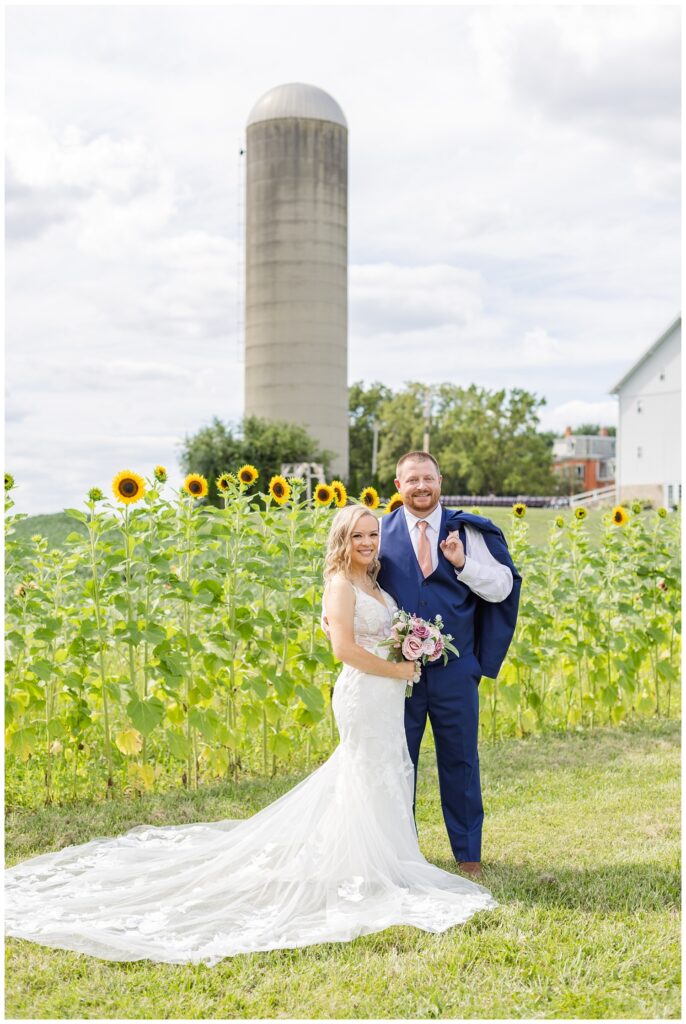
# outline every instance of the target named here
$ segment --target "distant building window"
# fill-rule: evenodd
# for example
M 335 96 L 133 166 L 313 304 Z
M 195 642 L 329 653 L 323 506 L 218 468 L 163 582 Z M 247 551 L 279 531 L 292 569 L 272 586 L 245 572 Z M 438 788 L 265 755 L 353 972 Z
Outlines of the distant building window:
M 583 479 L 585 475 L 585 468 L 583 464 L 577 464 L 575 467 L 575 472 L 578 479 Z
M 637 457 L 640 458 L 641 458 L 643 453 L 642 450 L 642 446 L 638 446 L 637 449 Z

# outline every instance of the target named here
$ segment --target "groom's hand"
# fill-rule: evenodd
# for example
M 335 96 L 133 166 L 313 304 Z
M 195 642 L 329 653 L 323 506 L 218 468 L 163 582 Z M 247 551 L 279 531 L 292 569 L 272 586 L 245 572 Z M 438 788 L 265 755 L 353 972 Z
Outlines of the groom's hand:
M 465 562 L 465 554 L 464 547 L 457 532 L 450 532 L 445 540 L 441 541 L 439 547 L 446 558 L 456 569 L 463 569 Z

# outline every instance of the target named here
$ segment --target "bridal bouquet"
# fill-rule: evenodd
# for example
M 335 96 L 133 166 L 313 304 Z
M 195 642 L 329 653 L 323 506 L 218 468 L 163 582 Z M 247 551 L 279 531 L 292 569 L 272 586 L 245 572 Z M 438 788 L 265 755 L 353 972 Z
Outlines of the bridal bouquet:
M 414 683 L 419 680 L 420 666 L 437 661 L 441 656 L 445 665 L 448 659 L 448 651 L 459 657 L 459 653 L 452 643 L 452 635 L 443 632 L 443 623 L 441 615 L 437 615 L 433 621 L 428 621 L 400 609 L 394 613 L 390 636 L 380 644 L 389 648 L 389 660 L 396 661 L 408 660 L 416 662 L 415 680 L 406 686 L 406 696 L 411 696 Z

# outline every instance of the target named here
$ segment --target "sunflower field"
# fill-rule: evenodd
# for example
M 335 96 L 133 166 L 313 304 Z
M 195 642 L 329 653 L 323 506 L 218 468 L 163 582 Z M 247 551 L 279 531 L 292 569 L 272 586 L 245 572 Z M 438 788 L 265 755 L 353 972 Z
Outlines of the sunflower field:
M 75 526 L 63 549 L 50 550 L 41 534 L 22 540 L 12 526 L 26 516 L 12 513 L 12 478 L 6 473 L 6 791 L 9 804 L 138 793 L 171 786 L 197 787 L 202 780 L 306 769 L 324 760 L 338 741 L 330 703 L 338 668 L 320 625 L 324 547 L 332 513 L 350 501 L 342 481 L 318 484 L 307 501 L 302 480 L 275 476 L 261 493 L 257 468 L 247 465 L 217 478 L 223 508 L 203 504 L 208 481 L 191 473 L 178 492 L 166 487 L 167 471 L 159 465 L 148 479 L 126 470 L 113 479 L 114 503 L 93 487 L 82 509 L 66 509 Z M 499 678 L 480 681 L 482 739 L 613 725 L 643 716 L 673 716 L 679 709 L 680 596 L 679 515 L 636 505 L 605 514 L 601 543 L 590 543 L 584 509 L 556 517 L 545 546 L 529 545 L 525 505 L 514 506 L 509 541 L 513 558 L 524 579 L 518 629 Z M 378 492 L 366 487 L 357 501 L 372 509 L 380 507 Z M 403 500 L 395 494 L 380 511 L 393 511 Z

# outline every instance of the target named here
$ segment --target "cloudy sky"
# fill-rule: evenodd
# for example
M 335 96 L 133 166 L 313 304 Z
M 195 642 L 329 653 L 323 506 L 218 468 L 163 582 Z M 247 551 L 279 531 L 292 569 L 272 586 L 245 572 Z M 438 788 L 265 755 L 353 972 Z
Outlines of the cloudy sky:
M 260 94 L 285 81 L 311 82 L 333 94 L 349 120 L 350 380 L 382 380 L 395 388 L 408 379 L 527 388 L 548 399 L 541 425 L 555 429 L 587 420 L 615 422 L 615 403 L 607 391 L 679 312 L 680 24 L 678 7 L 324 7 L 9 7 L 7 8 L 6 466 L 15 476 L 17 509 L 35 514 L 81 503 L 90 485 L 105 487 L 122 467 L 148 474 L 161 461 L 177 485 L 179 443 L 215 416 L 234 422 L 242 415 L 241 280 L 243 174 L 240 155 L 247 113 Z

